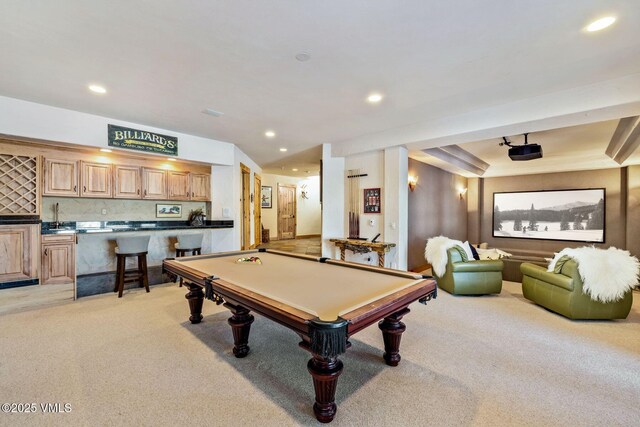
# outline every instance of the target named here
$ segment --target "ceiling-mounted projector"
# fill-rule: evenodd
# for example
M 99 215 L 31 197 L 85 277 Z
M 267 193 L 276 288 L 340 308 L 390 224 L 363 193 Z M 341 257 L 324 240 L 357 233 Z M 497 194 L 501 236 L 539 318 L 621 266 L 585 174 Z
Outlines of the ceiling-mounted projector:
M 499 144 L 500 146 L 507 145 L 509 148 L 508 154 L 512 161 L 524 161 L 536 159 L 543 157 L 543 153 L 542 148 L 539 144 L 528 144 L 528 133 L 524 134 L 525 141 L 523 145 L 512 145 L 512 143 L 508 141 L 506 137 L 503 137 L 503 142 Z

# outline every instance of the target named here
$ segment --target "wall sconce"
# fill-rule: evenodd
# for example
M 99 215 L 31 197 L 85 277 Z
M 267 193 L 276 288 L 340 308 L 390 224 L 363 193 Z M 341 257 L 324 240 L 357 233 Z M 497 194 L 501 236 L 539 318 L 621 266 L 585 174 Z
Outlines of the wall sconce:
M 408 184 L 409 188 L 412 192 L 414 191 L 418 181 L 418 176 L 415 176 L 409 175 L 408 180 Z
M 459 188 L 458 190 L 460 199 L 462 200 L 464 195 L 467 193 L 468 189 L 466 188 Z

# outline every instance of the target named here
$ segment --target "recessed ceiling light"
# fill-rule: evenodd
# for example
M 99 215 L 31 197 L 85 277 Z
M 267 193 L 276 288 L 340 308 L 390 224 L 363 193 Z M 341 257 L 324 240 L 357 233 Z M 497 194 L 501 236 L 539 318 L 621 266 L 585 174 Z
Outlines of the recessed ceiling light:
M 307 170 L 304 172 L 308 174 L 311 172 L 308 170 Z
M 299 170 L 296 168 L 292 168 L 292 171 L 296 172 Z
M 374 103 L 372 104 L 379 103 L 383 98 L 383 96 L 381 94 L 377 93 L 372 93 L 367 97 L 367 101 L 370 103 Z
M 267 130 L 265 133 L 265 136 L 268 138 L 274 138 L 276 136 L 275 132 L 271 130 Z
M 107 153 L 111 153 L 112 151 L 112 150 L 104 148 L 100 149 L 101 152 Z
M 593 32 L 601 30 L 608 27 L 613 24 L 616 20 L 616 18 L 614 17 L 608 16 L 610 17 L 604 17 L 597 20 L 589 24 L 585 29 L 589 32 Z
M 95 93 L 100 94 L 104 94 L 108 91 L 104 87 L 99 85 L 92 84 L 88 86 L 89 90 L 90 90 Z
M 298 61 L 303 62 L 305 62 L 309 60 L 311 55 L 305 52 L 301 52 L 297 54 L 296 53 L 295 57 Z
M 169 158 L 166 160 L 174 162 L 178 160 L 174 158 Z
M 287 150 L 287 148 L 280 148 L 279 151 L 282 152 L 286 152 Z
M 216 117 L 219 117 L 223 115 L 224 113 L 221 112 L 210 108 L 205 108 L 202 112 L 202 113 Z

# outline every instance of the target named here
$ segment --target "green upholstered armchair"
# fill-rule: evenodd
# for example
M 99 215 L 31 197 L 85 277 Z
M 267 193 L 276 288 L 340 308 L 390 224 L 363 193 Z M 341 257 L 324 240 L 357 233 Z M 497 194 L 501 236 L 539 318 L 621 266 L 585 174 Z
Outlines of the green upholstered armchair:
M 573 259 L 569 259 L 561 266 L 560 273 L 548 272 L 544 267 L 524 262 L 520 267 L 523 274 L 522 284 L 524 297 L 537 304 L 571 319 L 623 319 L 627 317 L 632 305 L 632 291 L 628 292 L 621 300 L 609 303 L 604 303 L 592 300 L 589 295 L 583 294 L 583 283 L 578 270 L 578 265 Z
M 502 288 L 502 278 L 503 262 L 500 260 L 481 260 L 467 261 L 462 248 L 455 247 L 448 249 L 447 254 L 448 259 L 445 274 L 440 278 L 434 273 L 438 286 L 443 289 L 452 294 L 461 295 L 478 295 L 500 293 Z

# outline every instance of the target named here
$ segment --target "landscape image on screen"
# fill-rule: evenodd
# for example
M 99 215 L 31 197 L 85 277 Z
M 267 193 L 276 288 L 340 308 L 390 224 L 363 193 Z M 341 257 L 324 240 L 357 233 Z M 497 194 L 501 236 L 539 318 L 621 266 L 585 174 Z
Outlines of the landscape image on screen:
M 574 190 L 498 193 L 494 193 L 493 230 L 493 237 L 503 237 L 593 242 L 604 242 L 605 204 L 605 189 L 588 189 L 586 190 Z

